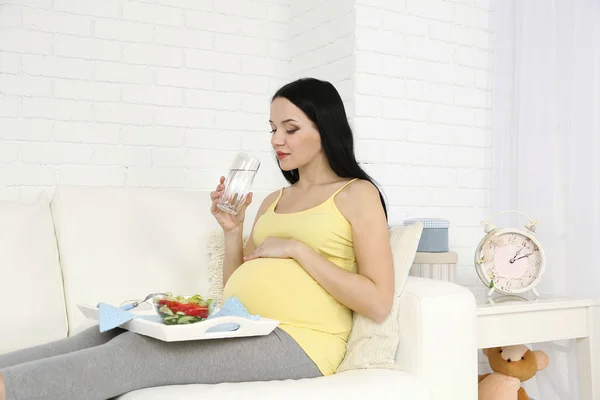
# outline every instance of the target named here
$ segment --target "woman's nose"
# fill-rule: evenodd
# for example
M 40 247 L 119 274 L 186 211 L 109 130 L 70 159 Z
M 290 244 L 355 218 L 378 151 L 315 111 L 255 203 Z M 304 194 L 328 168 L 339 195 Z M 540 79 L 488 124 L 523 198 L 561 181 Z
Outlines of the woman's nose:
M 273 146 L 282 146 L 285 142 L 285 135 L 281 133 L 281 132 L 280 128 L 273 133 L 271 140 Z

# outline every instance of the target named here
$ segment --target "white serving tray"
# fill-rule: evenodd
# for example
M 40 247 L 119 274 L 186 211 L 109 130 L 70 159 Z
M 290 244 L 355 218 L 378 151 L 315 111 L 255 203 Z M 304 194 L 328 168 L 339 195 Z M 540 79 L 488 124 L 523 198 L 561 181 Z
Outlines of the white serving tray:
M 279 321 L 262 317 L 256 321 L 247 318 L 232 316 L 217 317 L 193 324 L 175 325 L 167 325 L 163 323 L 160 317 L 148 303 L 141 303 L 138 307 L 129 311 L 133 313 L 145 317 L 134 319 L 123 324 L 118 327 L 143 335 L 149 336 L 166 342 L 228 338 L 268 335 L 279 325 Z M 95 306 L 83 304 L 77 306 L 86 318 L 97 320 L 99 309 Z M 236 330 L 219 330 L 219 326 L 226 324 L 231 328 L 231 324 L 240 325 Z

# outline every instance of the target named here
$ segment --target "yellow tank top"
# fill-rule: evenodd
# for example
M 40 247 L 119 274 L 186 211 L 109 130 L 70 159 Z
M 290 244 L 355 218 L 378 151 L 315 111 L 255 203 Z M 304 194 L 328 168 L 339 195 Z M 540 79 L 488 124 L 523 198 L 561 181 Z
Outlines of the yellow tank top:
M 241 301 L 250 313 L 281 321 L 279 327 L 292 337 L 315 363 L 323 375 L 333 374 L 345 356 L 347 340 L 352 327 L 352 311 L 331 296 L 294 259 L 260 258 L 245 262 L 231 275 L 224 289 L 224 298 L 235 296 Z M 335 206 L 334 197 L 356 178 L 345 184 L 324 202 L 312 208 L 298 212 L 283 214 L 276 213 L 275 209 L 283 192 L 283 188 L 274 202 L 257 221 L 254 229 L 253 238 L 255 245 L 259 246 L 266 238 L 272 236 L 301 241 L 313 249 L 326 259 L 347 271 L 358 272 L 353 245 L 351 225 Z

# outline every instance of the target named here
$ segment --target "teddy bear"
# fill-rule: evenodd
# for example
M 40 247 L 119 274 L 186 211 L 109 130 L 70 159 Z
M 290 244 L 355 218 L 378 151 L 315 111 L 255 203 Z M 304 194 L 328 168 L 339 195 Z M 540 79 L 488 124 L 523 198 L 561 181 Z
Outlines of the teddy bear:
M 478 400 L 529 400 L 529 397 L 523 387 L 521 387 L 521 383 L 530 379 L 536 375 L 537 371 L 541 370 L 547 367 L 549 363 L 549 358 L 546 353 L 540 350 L 533 351 L 524 345 L 511 345 L 484 349 L 483 352 L 489 360 L 490 367 L 494 372 L 478 376 Z

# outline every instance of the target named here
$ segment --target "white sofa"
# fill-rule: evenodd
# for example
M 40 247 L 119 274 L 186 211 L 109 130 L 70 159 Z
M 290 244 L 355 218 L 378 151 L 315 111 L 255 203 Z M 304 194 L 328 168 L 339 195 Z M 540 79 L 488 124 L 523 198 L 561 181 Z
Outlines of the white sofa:
M 162 291 L 207 293 L 208 236 L 218 227 L 209 212 L 209 192 L 136 188 L 105 188 L 86 186 L 57 186 L 51 197 L 42 195 L 33 203 L 0 202 L 0 292 L 6 300 L 0 323 L 0 354 L 70 336 L 93 323 L 85 319 L 76 306 L 80 303 L 92 304 L 109 299 L 137 299 L 149 293 Z M 251 398 L 272 399 L 346 399 L 475 400 L 477 396 L 477 354 L 475 338 L 475 305 L 472 293 L 460 286 L 445 282 L 409 277 L 401 296 L 400 333 L 397 361 L 403 372 L 388 370 L 354 370 L 316 379 L 150 388 L 127 393 L 120 400 L 154 399 L 173 400 L 199 398 L 240 399 Z M 247 231 L 264 195 L 257 193 L 253 204 L 248 211 Z

